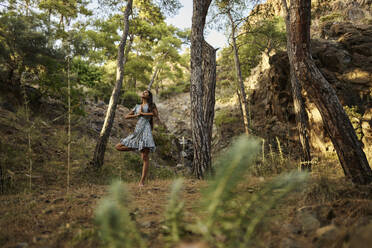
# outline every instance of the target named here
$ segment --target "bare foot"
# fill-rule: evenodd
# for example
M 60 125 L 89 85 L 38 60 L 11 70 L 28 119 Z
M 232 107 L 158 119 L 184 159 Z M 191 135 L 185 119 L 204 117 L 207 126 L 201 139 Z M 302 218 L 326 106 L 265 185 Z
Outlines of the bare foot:
M 142 182 L 140 182 L 138 186 L 141 188 L 144 187 L 144 183 Z

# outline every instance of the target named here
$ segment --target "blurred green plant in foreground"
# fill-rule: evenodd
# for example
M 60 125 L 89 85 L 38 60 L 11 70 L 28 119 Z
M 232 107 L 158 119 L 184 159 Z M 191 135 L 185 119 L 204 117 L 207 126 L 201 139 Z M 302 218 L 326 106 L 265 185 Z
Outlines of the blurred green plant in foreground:
M 186 222 L 184 218 L 184 202 L 181 198 L 183 179 L 178 179 L 173 183 L 168 204 L 165 211 L 165 220 L 163 228 L 165 229 L 165 243 L 174 244 L 182 240 L 185 233 L 191 233 L 215 247 L 255 247 L 254 234 L 258 226 L 264 222 L 267 212 L 274 207 L 280 200 L 303 184 L 307 178 L 307 174 L 302 172 L 293 172 L 282 174 L 262 185 L 261 189 L 254 193 L 244 190 L 244 180 L 249 178 L 249 173 L 257 159 L 261 145 L 258 139 L 244 137 L 239 138 L 221 158 L 214 164 L 216 175 L 209 179 L 208 186 L 203 192 L 198 208 L 197 218 L 191 223 Z M 144 247 L 144 242 L 131 219 L 127 207 L 128 195 L 124 186 L 117 183 L 112 186 L 111 193 L 107 199 L 102 202 L 97 211 L 97 220 L 100 226 L 102 237 L 109 247 L 131 247 L 134 243 L 138 247 Z

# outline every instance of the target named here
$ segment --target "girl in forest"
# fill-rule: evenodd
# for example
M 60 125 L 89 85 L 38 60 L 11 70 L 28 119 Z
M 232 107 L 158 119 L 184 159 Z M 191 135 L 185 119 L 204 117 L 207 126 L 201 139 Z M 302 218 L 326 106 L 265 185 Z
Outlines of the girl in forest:
M 125 138 L 120 141 L 115 147 L 119 151 L 140 151 L 143 162 L 142 174 L 139 186 L 143 186 L 148 173 L 149 161 L 149 152 L 155 150 L 155 145 L 152 134 L 153 122 L 153 116 L 158 117 L 158 112 L 156 106 L 153 102 L 153 98 L 152 94 L 150 90 L 145 90 L 142 94 L 142 104 L 138 104 L 124 117 L 127 119 L 134 118 L 138 117 L 138 121 L 135 128 L 134 132 Z

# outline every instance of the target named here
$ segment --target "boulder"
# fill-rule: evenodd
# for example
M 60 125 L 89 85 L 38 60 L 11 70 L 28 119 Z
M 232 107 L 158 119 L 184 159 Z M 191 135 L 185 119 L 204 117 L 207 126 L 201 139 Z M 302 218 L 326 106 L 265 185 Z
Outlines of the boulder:
M 369 111 L 371 99 L 372 79 L 372 25 L 358 25 L 351 23 L 333 23 L 327 27 L 333 40 L 312 40 L 311 50 L 313 59 L 324 76 L 333 87 L 342 105 L 347 106 L 357 106 L 359 114 L 363 115 Z M 258 66 L 251 71 L 251 75 L 246 79 L 245 83 L 250 101 L 251 107 L 253 128 L 259 136 L 268 139 L 277 136 L 285 142 L 281 143 L 290 146 L 285 148 L 295 151 L 299 144 L 296 126 L 291 87 L 289 76 L 289 64 L 287 54 L 283 52 L 279 52 L 270 56 L 264 54 Z M 306 101 L 306 106 L 309 117 L 310 127 L 310 143 L 312 150 L 324 153 L 334 152 L 334 148 L 326 131 L 320 114 L 312 100 L 306 96 L 306 92 L 302 92 Z M 364 126 L 362 135 L 365 148 L 372 144 L 372 140 L 369 121 L 369 116 L 368 120 L 363 119 Z
M 338 240 L 342 239 L 343 233 L 339 228 L 332 224 L 332 225 L 325 226 L 317 229 L 315 233 L 314 242 L 316 247 L 335 247 L 337 246 L 334 246 L 338 244 Z

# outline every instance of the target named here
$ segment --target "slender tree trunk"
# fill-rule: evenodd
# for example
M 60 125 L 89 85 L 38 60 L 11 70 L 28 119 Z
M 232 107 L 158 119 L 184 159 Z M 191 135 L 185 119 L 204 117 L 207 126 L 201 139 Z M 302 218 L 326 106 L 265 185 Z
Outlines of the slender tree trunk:
M 309 137 L 308 126 L 309 128 L 308 120 L 308 116 L 305 107 L 304 100 L 301 93 L 302 89 L 300 82 L 299 83 L 297 79 L 295 73 L 293 69 L 293 66 L 290 62 L 290 76 L 293 99 L 297 126 L 299 134 L 299 137 L 301 145 L 301 170 L 311 170 L 311 163 L 310 165 L 311 158 L 309 141 Z M 288 9 L 287 5 L 286 0 L 282 0 L 283 10 L 284 10 L 285 18 L 287 33 L 287 51 L 290 51 L 290 18 L 288 14 Z
M 242 102 L 241 95 L 238 88 L 237 90 L 236 88 L 237 97 L 238 95 L 239 107 L 241 116 L 244 118 L 244 113 L 242 105 L 243 104 Z M 244 122 L 243 120 L 243 127 L 245 127 Z
M 131 50 L 134 38 L 134 35 L 132 35 L 128 34 L 130 38 L 129 37 L 129 41 L 125 48 L 124 59 L 123 66 L 125 65 L 129 58 L 129 54 Z M 131 85 L 132 83 L 130 78 L 129 78 L 127 83 L 126 83 L 124 87 L 126 88 L 124 89 L 131 89 L 132 86 Z M 134 87 L 132 88 L 135 88 L 135 79 L 133 79 L 134 83 Z M 124 76 L 123 79 L 124 81 Z
M 159 71 L 160 70 L 160 66 L 158 65 L 157 65 L 153 74 L 150 82 L 148 86 L 148 90 L 151 90 L 151 88 Z
M 354 183 L 361 184 L 366 184 L 372 181 L 372 172 L 365 155 L 355 133 L 354 129 L 339 100 L 335 91 L 318 69 L 312 59 L 310 52 L 310 31 L 311 9 L 311 0 L 292 0 L 289 11 L 290 21 L 290 29 L 288 30 L 290 34 L 290 48 L 288 51 L 289 59 L 297 78 L 316 105 L 321 114 L 324 126 L 329 134 L 338 156 L 346 177 L 350 178 Z
M 250 126 L 249 119 L 249 115 L 248 104 L 245 90 L 243 78 L 242 79 L 241 64 L 239 58 L 237 45 L 236 42 L 236 27 L 230 11 L 229 10 L 228 15 L 228 16 L 230 20 L 232 33 L 232 42 L 234 53 L 234 58 L 236 75 L 240 89 L 241 94 L 242 106 L 241 104 L 242 109 L 243 117 L 245 132 L 248 136 L 249 132 L 249 124 Z
M 208 151 L 208 147 L 206 143 L 208 139 L 208 135 L 205 131 L 206 124 L 204 121 L 204 107 L 203 109 L 204 101 L 204 83 L 203 60 L 203 56 L 204 39 L 203 34 L 206 17 L 211 0 L 193 0 L 193 13 L 192 20 L 191 43 L 191 83 L 190 87 L 191 109 L 191 124 L 194 150 L 193 173 L 197 178 L 204 178 L 205 174 L 211 171 L 210 153 Z
M 67 192 L 69 191 L 70 181 L 70 160 L 71 142 L 71 91 L 70 72 L 70 57 L 68 57 L 67 73 L 68 89 L 68 131 L 67 138 L 68 136 L 67 147 Z
M 124 14 L 124 28 L 121 40 L 119 46 L 118 51 L 117 68 L 116 79 L 116 83 L 112 93 L 106 114 L 105 120 L 96 145 L 92 163 L 95 168 L 101 168 L 103 164 L 104 156 L 106 147 L 110 134 L 114 120 L 115 116 L 115 112 L 119 98 L 120 92 L 122 85 L 124 74 L 124 70 L 125 58 L 124 53 L 128 34 L 129 30 L 129 16 L 131 12 L 133 0 L 129 0 L 126 7 Z
M 164 53 L 159 60 L 155 68 L 156 68 L 149 84 L 148 89 L 150 90 L 160 70 L 160 65 L 163 59 L 167 58 L 166 57 L 169 53 L 169 51 L 168 51 Z

